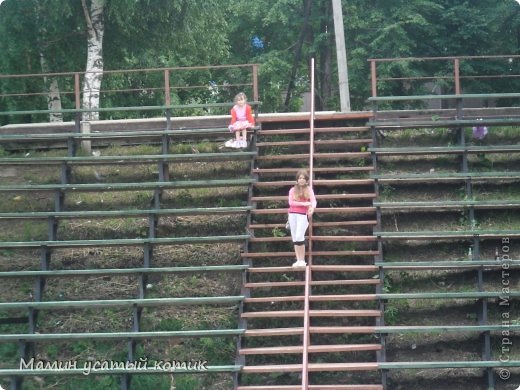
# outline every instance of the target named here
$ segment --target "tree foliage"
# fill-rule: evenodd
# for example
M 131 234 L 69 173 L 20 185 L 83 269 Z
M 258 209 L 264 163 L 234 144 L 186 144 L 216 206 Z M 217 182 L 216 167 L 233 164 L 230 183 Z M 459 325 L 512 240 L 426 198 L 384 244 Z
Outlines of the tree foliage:
M 284 100 L 295 62 L 294 91 L 288 109 L 297 110 L 301 103 L 299 96 L 309 88 L 309 58 L 315 58 L 317 82 L 318 109 L 338 109 L 337 79 L 331 6 L 327 0 L 312 3 L 308 18 L 304 19 L 305 0 L 231 0 L 224 2 L 217 0 L 119 0 L 106 2 L 103 56 L 106 70 L 228 64 L 260 63 L 260 97 L 265 111 L 284 111 Z M 370 91 L 368 58 L 427 57 L 470 55 L 518 54 L 520 43 L 520 5 L 512 0 L 342 0 L 352 109 L 363 109 Z M 45 58 L 46 70 L 52 72 L 79 71 L 84 69 L 86 57 L 86 28 L 79 0 L 5 0 L 0 6 L 0 74 L 39 73 L 43 71 L 41 59 Z M 380 65 L 377 72 L 383 77 L 438 75 L 452 71 L 447 63 L 403 62 Z M 147 76 L 137 73 L 131 77 L 104 77 L 105 87 L 142 88 L 159 81 L 161 76 Z M 517 60 L 511 62 L 481 63 L 469 61 L 460 64 L 465 73 L 517 72 Z M 214 80 L 218 82 L 233 77 L 233 72 L 220 76 L 206 72 L 197 75 L 179 74 L 172 78 L 173 84 L 204 84 Z M 41 90 L 42 86 L 27 78 L 0 82 L 1 93 Z M 105 96 L 103 105 L 153 104 L 157 96 L 143 94 L 132 99 L 124 96 Z M 173 101 L 188 98 L 195 102 L 210 99 L 207 91 L 192 91 L 188 97 L 179 92 L 173 95 Z M 403 94 L 410 86 L 389 83 L 381 87 L 385 93 Z M 19 103 L 16 98 L 0 99 L 0 110 L 14 109 Z M 470 89 L 487 91 L 492 83 L 481 81 L 467 85 Z M 301 60 L 294 62 L 304 23 L 308 26 L 302 38 Z M 28 104 L 38 106 L 43 97 L 30 98 Z M 70 83 L 60 80 L 60 90 L 70 89 Z M 218 92 L 228 98 L 233 94 L 222 87 Z M 441 87 L 448 92 L 450 87 L 439 82 Z

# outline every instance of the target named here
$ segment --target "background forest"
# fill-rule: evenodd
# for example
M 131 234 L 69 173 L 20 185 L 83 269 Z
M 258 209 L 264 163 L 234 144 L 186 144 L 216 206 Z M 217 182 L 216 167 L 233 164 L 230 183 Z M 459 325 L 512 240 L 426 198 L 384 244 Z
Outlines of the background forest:
M 339 106 L 337 88 L 337 71 L 331 0 L 71 0 L 4 0 L 0 5 L 0 75 L 57 72 L 88 71 L 94 68 L 107 70 L 252 63 L 259 63 L 260 98 L 263 112 L 296 111 L 301 105 L 301 93 L 309 88 L 309 61 L 312 56 L 316 62 L 317 110 L 337 110 Z M 520 54 L 520 5 L 514 0 L 342 0 L 352 110 L 362 110 L 370 93 L 368 58 Z M 430 64 L 398 62 L 378 70 L 379 76 L 430 75 L 447 73 L 445 62 L 433 70 Z M 0 77 L 0 93 L 5 94 L 34 89 L 29 78 L 13 80 Z M 487 63 L 488 69 L 479 69 L 479 73 L 519 73 L 516 58 L 513 63 Z M 20 109 L 11 97 L 1 97 L 0 111 Z M 103 102 L 103 105 L 142 105 L 151 103 L 145 100 Z M 129 80 L 103 80 L 103 88 L 114 87 Z M 200 80 L 185 80 L 189 82 L 211 85 L 212 79 L 200 74 Z M 92 61 L 91 50 L 99 43 L 103 44 Z M 137 73 L 130 82 L 138 86 L 142 81 Z M 191 102 L 204 101 L 208 96 L 192 96 Z M 483 83 L 480 87 L 481 92 L 487 92 L 490 87 Z M 8 123 L 6 117 L 0 117 L 0 124 Z M 386 93 L 400 93 L 399 88 Z M 37 86 L 44 91 L 48 86 Z

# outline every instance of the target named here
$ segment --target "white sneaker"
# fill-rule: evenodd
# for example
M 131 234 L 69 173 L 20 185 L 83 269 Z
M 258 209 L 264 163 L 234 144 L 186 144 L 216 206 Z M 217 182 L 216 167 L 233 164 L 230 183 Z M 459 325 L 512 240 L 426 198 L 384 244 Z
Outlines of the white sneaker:
M 304 267 L 306 266 L 306 262 L 302 260 L 298 260 L 291 266 L 296 267 Z
M 243 142 L 239 140 L 235 140 L 233 143 L 233 146 L 232 147 L 237 149 L 240 148 L 241 148 L 241 142 Z
M 248 144 L 247 146 L 247 141 L 243 140 L 241 141 L 240 142 L 240 147 L 243 148 L 247 148 Z
M 226 141 L 224 145 L 226 146 L 224 147 L 227 147 L 232 148 L 235 142 L 235 141 L 231 139 L 227 141 Z

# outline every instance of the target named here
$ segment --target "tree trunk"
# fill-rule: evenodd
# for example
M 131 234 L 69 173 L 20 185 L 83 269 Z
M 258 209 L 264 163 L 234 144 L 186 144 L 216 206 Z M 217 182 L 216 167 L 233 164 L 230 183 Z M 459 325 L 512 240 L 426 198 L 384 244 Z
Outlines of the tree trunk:
M 49 113 L 49 122 L 63 122 L 63 115 L 61 111 L 62 108 L 60 91 L 58 81 L 55 77 L 48 77 L 44 76 L 44 81 L 47 93 L 47 106 L 49 110 L 54 112 Z M 49 69 L 46 62 L 44 54 L 40 51 L 40 60 L 41 68 L 43 73 L 49 73 Z
M 103 44 L 104 24 L 103 15 L 105 4 L 105 0 L 90 0 L 90 9 L 87 4 L 87 0 L 82 0 L 82 5 L 87 26 L 87 34 L 88 38 L 87 47 L 87 61 L 83 87 L 83 96 L 82 107 L 85 109 L 94 109 L 99 108 L 100 94 L 100 89 L 103 76 L 103 54 L 102 52 Z M 83 113 L 83 120 L 87 121 L 99 119 L 99 112 L 92 111 Z
M 48 73 L 52 73 L 54 69 L 49 66 L 46 55 L 48 42 L 47 24 L 48 22 L 44 16 L 43 5 L 41 2 L 37 2 L 35 10 L 36 20 L 38 31 L 38 36 L 37 43 L 39 51 L 41 72 L 45 74 Z M 44 80 L 45 91 L 47 92 L 47 108 L 51 111 L 49 114 L 49 122 L 63 122 L 63 117 L 60 91 L 57 78 L 53 76 L 44 76 L 43 80 Z

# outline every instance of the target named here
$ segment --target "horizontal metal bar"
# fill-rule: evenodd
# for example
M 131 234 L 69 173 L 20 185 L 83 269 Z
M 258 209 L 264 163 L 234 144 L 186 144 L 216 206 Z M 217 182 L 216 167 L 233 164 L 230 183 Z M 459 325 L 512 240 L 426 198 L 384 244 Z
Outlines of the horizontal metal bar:
M 173 331 L 145 332 L 120 332 L 88 333 L 62 333 L 44 334 L 40 333 L 36 334 L 0 334 L 0 342 L 15 342 L 24 341 L 28 342 L 76 340 L 81 340 L 85 339 L 92 340 L 113 340 L 117 339 L 126 340 L 138 340 L 154 338 L 154 339 L 173 338 L 198 337 L 212 337 L 235 336 L 241 335 L 245 333 L 245 329 L 209 329 L 207 330 Z
M 107 191 L 141 190 L 160 189 L 191 188 L 203 188 L 227 186 L 235 186 L 248 185 L 256 182 L 255 179 L 246 178 L 248 179 L 232 179 L 210 180 L 173 181 L 164 182 L 120 183 L 97 183 L 75 184 L 57 184 L 11 185 L 0 186 L 0 191 L 35 191 L 50 190 L 73 191 L 90 191 L 94 190 Z
M 175 298 L 160 298 L 138 299 L 91 300 L 83 301 L 57 301 L 35 302 L 18 302 L 0 303 L 0 310 L 25 309 L 35 309 L 39 310 L 48 309 L 53 309 L 74 308 L 79 309 L 107 307 L 113 308 L 116 307 L 120 308 L 143 307 L 161 306 L 182 305 L 195 305 L 230 303 L 237 303 L 243 300 L 245 296 L 223 296 L 221 297 L 197 297 Z
M 54 248 L 75 247 L 110 246 L 133 245 L 155 244 L 156 245 L 169 245 L 189 243 L 204 243 L 240 241 L 248 239 L 250 235 L 229 235 L 227 236 L 175 237 L 161 238 L 150 238 L 95 240 L 74 240 L 52 241 L 26 241 L 4 242 L 0 242 L 0 248 L 26 248 L 45 247 Z
M 62 270 L 51 270 L 45 271 L 41 270 L 27 271 L 10 271 L 0 272 L 0 278 L 5 277 L 57 277 L 70 276 L 81 277 L 95 275 L 127 275 L 156 274 L 202 272 L 216 272 L 239 271 L 247 270 L 250 267 L 246 265 L 225 265 L 221 266 L 202 266 L 180 267 L 141 268 L 129 268 L 107 269 L 84 269 Z
M 130 218 L 138 216 L 145 216 L 154 215 L 158 216 L 183 215 L 200 215 L 223 214 L 233 214 L 246 212 L 252 209 L 251 205 L 241 207 L 225 207 L 203 208 L 167 209 L 152 209 L 130 210 L 88 210 L 66 211 L 59 212 L 55 211 L 25 212 L 0 212 L 0 219 L 42 219 L 51 217 L 54 218 L 93 218 L 97 217 L 108 218 L 113 218 L 117 217 L 124 218 Z

